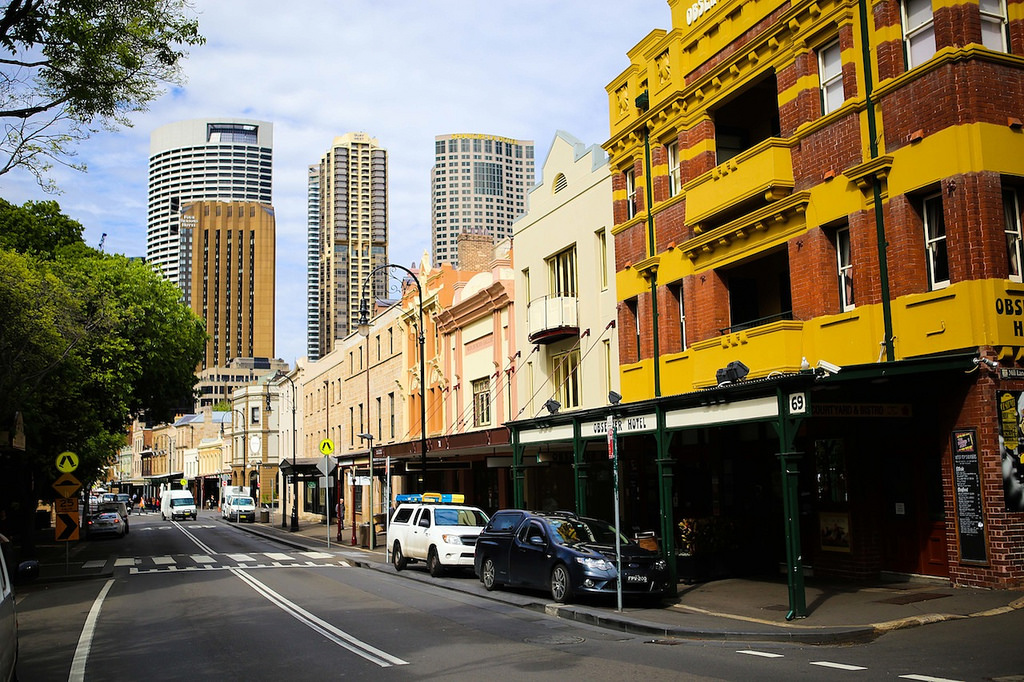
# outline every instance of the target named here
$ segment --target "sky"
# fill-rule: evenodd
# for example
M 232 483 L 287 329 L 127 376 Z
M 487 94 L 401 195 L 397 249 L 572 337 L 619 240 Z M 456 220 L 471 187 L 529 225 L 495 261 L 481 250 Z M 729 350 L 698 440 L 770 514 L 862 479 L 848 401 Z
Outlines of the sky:
M 206 44 L 192 48 L 183 64 L 185 85 L 166 88 L 164 94 L 131 118 L 133 127 L 99 131 L 77 146 L 75 162 L 87 164 L 87 173 L 59 167 L 52 172 L 62 193 L 47 196 L 27 172 L 15 171 L 0 176 L 0 196 L 13 203 L 50 199 L 58 200 L 64 213 L 84 224 L 86 243 L 96 248 L 105 232 L 104 251 L 145 256 L 149 139 L 151 131 L 173 121 L 210 117 L 241 117 L 273 122 L 273 197 L 277 233 L 275 355 L 291 365 L 306 352 L 306 218 L 307 166 L 318 162 L 336 136 L 355 131 L 370 134 L 389 152 L 389 261 L 409 267 L 430 250 L 430 175 L 437 134 L 480 133 L 534 141 L 538 178 L 556 132 L 563 129 L 589 146 L 609 139 L 607 85 L 629 66 L 627 52 L 654 29 L 671 30 L 668 0 L 291 0 L 191 0 Z

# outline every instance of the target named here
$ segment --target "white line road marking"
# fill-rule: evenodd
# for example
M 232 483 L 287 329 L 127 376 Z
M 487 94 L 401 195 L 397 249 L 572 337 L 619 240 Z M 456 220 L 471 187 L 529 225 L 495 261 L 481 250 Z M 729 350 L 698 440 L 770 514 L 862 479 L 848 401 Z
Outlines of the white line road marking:
M 844 664 L 824 661 L 811 661 L 810 664 L 813 665 L 841 670 L 852 671 L 866 670 L 865 667 Z
M 115 567 L 126 567 L 124 566 L 134 567 L 137 560 L 134 558 L 117 558 L 115 561 Z
M 251 576 L 238 569 L 232 569 L 232 573 L 250 585 L 258 593 L 290 615 L 337 645 L 381 667 L 390 667 L 394 665 L 405 665 L 409 663 L 368 644 L 337 628 L 281 596 Z
M 753 650 L 741 650 L 736 653 L 756 656 L 768 658 L 776 658 L 783 657 L 782 654 L 766 652 L 759 651 Z
M 152 562 L 158 565 L 165 566 L 174 564 L 175 562 L 174 558 L 169 556 L 158 556 L 156 557 L 151 557 Z
M 82 568 L 85 569 L 101 568 L 105 566 L 106 562 L 105 560 L 91 560 L 83 563 Z
M 322 559 L 331 558 L 334 556 L 331 554 L 322 552 L 314 551 L 310 551 L 306 552 L 298 552 L 301 554 L 311 559 Z
M 355 638 L 305 610 L 274 592 L 253 577 L 236 568 L 230 568 L 231 573 L 250 585 L 258 593 L 307 626 L 338 645 L 381 667 L 389 667 L 393 665 L 404 665 L 408 663 Z M 217 554 L 182 526 L 172 522 L 174 526 L 187 536 L 204 551 L 210 554 Z M 315 554 L 323 554 L 322 558 L 329 558 L 333 555 L 322 553 Z
M 920 682 L 961 682 L 961 681 L 922 675 L 901 675 L 900 678 L 903 679 L 916 680 Z
M 69 675 L 69 682 L 84 682 L 84 675 L 97 620 L 104 600 L 114 582 L 113 580 L 108 580 L 93 603 L 82 630 L 75 652 Z
M 251 556 L 244 554 L 228 554 L 226 556 L 236 562 L 242 563 L 243 562 L 255 562 L 256 560 Z
M 283 553 L 267 552 L 263 554 L 272 560 L 277 561 L 287 561 L 293 559 L 290 555 Z
M 199 564 L 208 564 L 216 562 L 213 558 L 207 555 L 191 555 L 192 560 Z

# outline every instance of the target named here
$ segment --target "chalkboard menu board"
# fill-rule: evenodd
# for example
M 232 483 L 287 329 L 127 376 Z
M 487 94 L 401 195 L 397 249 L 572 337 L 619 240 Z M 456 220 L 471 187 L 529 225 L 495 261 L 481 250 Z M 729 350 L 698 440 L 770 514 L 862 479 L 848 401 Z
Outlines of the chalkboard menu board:
M 966 562 L 987 563 L 987 554 L 976 433 L 976 429 L 953 430 L 952 439 L 953 477 L 955 493 L 958 537 L 961 561 Z

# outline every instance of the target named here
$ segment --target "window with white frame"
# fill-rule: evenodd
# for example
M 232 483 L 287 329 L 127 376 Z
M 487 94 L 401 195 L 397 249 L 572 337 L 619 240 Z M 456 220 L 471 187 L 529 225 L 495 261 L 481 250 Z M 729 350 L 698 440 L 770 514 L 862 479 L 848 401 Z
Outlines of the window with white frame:
M 490 387 L 489 381 L 486 377 L 472 381 L 473 401 L 473 422 L 474 426 L 485 426 L 491 424 L 491 410 Z
M 555 399 L 561 404 L 562 408 L 575 408 L 580 406 L 580 389 L 579 376 L 580 352 L 578 348 L 552 356 L 552 368 L 551 375 L 555 390 Z
M 1022 246 L 1021 223 L 1021 208 L 1017 191 L 1012 189 L 1003 191 L 1003 199 L 1004 219 L 1007 248 L 1009 279 L 1016 282 L 1022 282 Z
M 850 231 L 848 226 L 844 226 L 836 230 L 836 248 L 840 310 L 845 311 L 851 310 L 855 307 L 854 288 L 852 274 L 853 267 L 851 254 Z
M 675 302 L 679 319 L 679 327 L 678 329 L 680 345 L 679 347 L 681 351 L 687 349 L 686 332 L 686 323 L 684 293 L 683 282 L 679 281 L 668 285 L 668 289 Z
M 550 293 L 554 296 L 563 297 L 573 297 L 577 296 L 576 247 L 572 246 L 548 259 Z
M 1007 52 L 1007 36 L 1006 32 L 1007 20 L 1005 0 L 979 0 L 982 37 L 982 41 L 985 47 L 996 51 Z
M 929 290 L 935 290 L 943 288 L 949 284 L 949 269 L 947 245 L 941 194 L 936 194 L 925 198 L 923 202 L 923 215 Z
M 674 196 L 679 193 L 681 184 L 680 179 L 680 167 L 678 145 L 678 141 L 671 141 L 666 146 L 666 150 L 668 167 L 669 187 L 669 197 Z
M 608 287 L 608 261 L 607 238 L 606 231 L 602 229 L 596 232 L 597 244 L 597 253 L 600 276 L 601 289 L 605 291 Z
M 845 99 L 842 77 L 842 66 L 840 45 L 839 41 L 835 40 L 818 50 L 818 63 L 822 109 L 822 115 L 827 114 L 841 107 Z
M 902 23 L 905 54 L 907 62 L 907 68 L 911 69 L 925 62 L 935 54 L 936 49 L 934 29 L 934 16 L 930 0 L 904 0 L 901 7 L 902 11 Z
M 636 205 L 636 195 L 635 170 L 631 167 L 624 171 L 627 199 L 627 220 L 632 218 L 637 214 Z

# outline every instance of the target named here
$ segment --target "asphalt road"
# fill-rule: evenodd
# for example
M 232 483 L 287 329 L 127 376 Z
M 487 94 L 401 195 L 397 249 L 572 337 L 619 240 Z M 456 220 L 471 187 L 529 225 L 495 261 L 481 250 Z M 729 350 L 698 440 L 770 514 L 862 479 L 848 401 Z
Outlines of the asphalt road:
M 61 680 L 267 680 L 365 678 L 381 679 L 680 680 L 873 680 L 880 679 L 957 680 L 1024 679 L 1024 655 L 1017 641 L 1024 624 L 1021 612 L 967 622 L 952 622 L 890 634 L 870 644 L 853 647 L 819 647 L 656 640 L 573 623 L 427 583 L 355 567 L 356 550 L 301 552 L 255 537 L 205 513 L 198 520 L 173 523 L 153 515 L 131 517 L 131 532 L 126 538 L 81 543 L 75 559 L 102 562 L 115 569 L 113 579 L 41 584 L 20 591 L 21 657 L 19 675 L 22 682 Z

